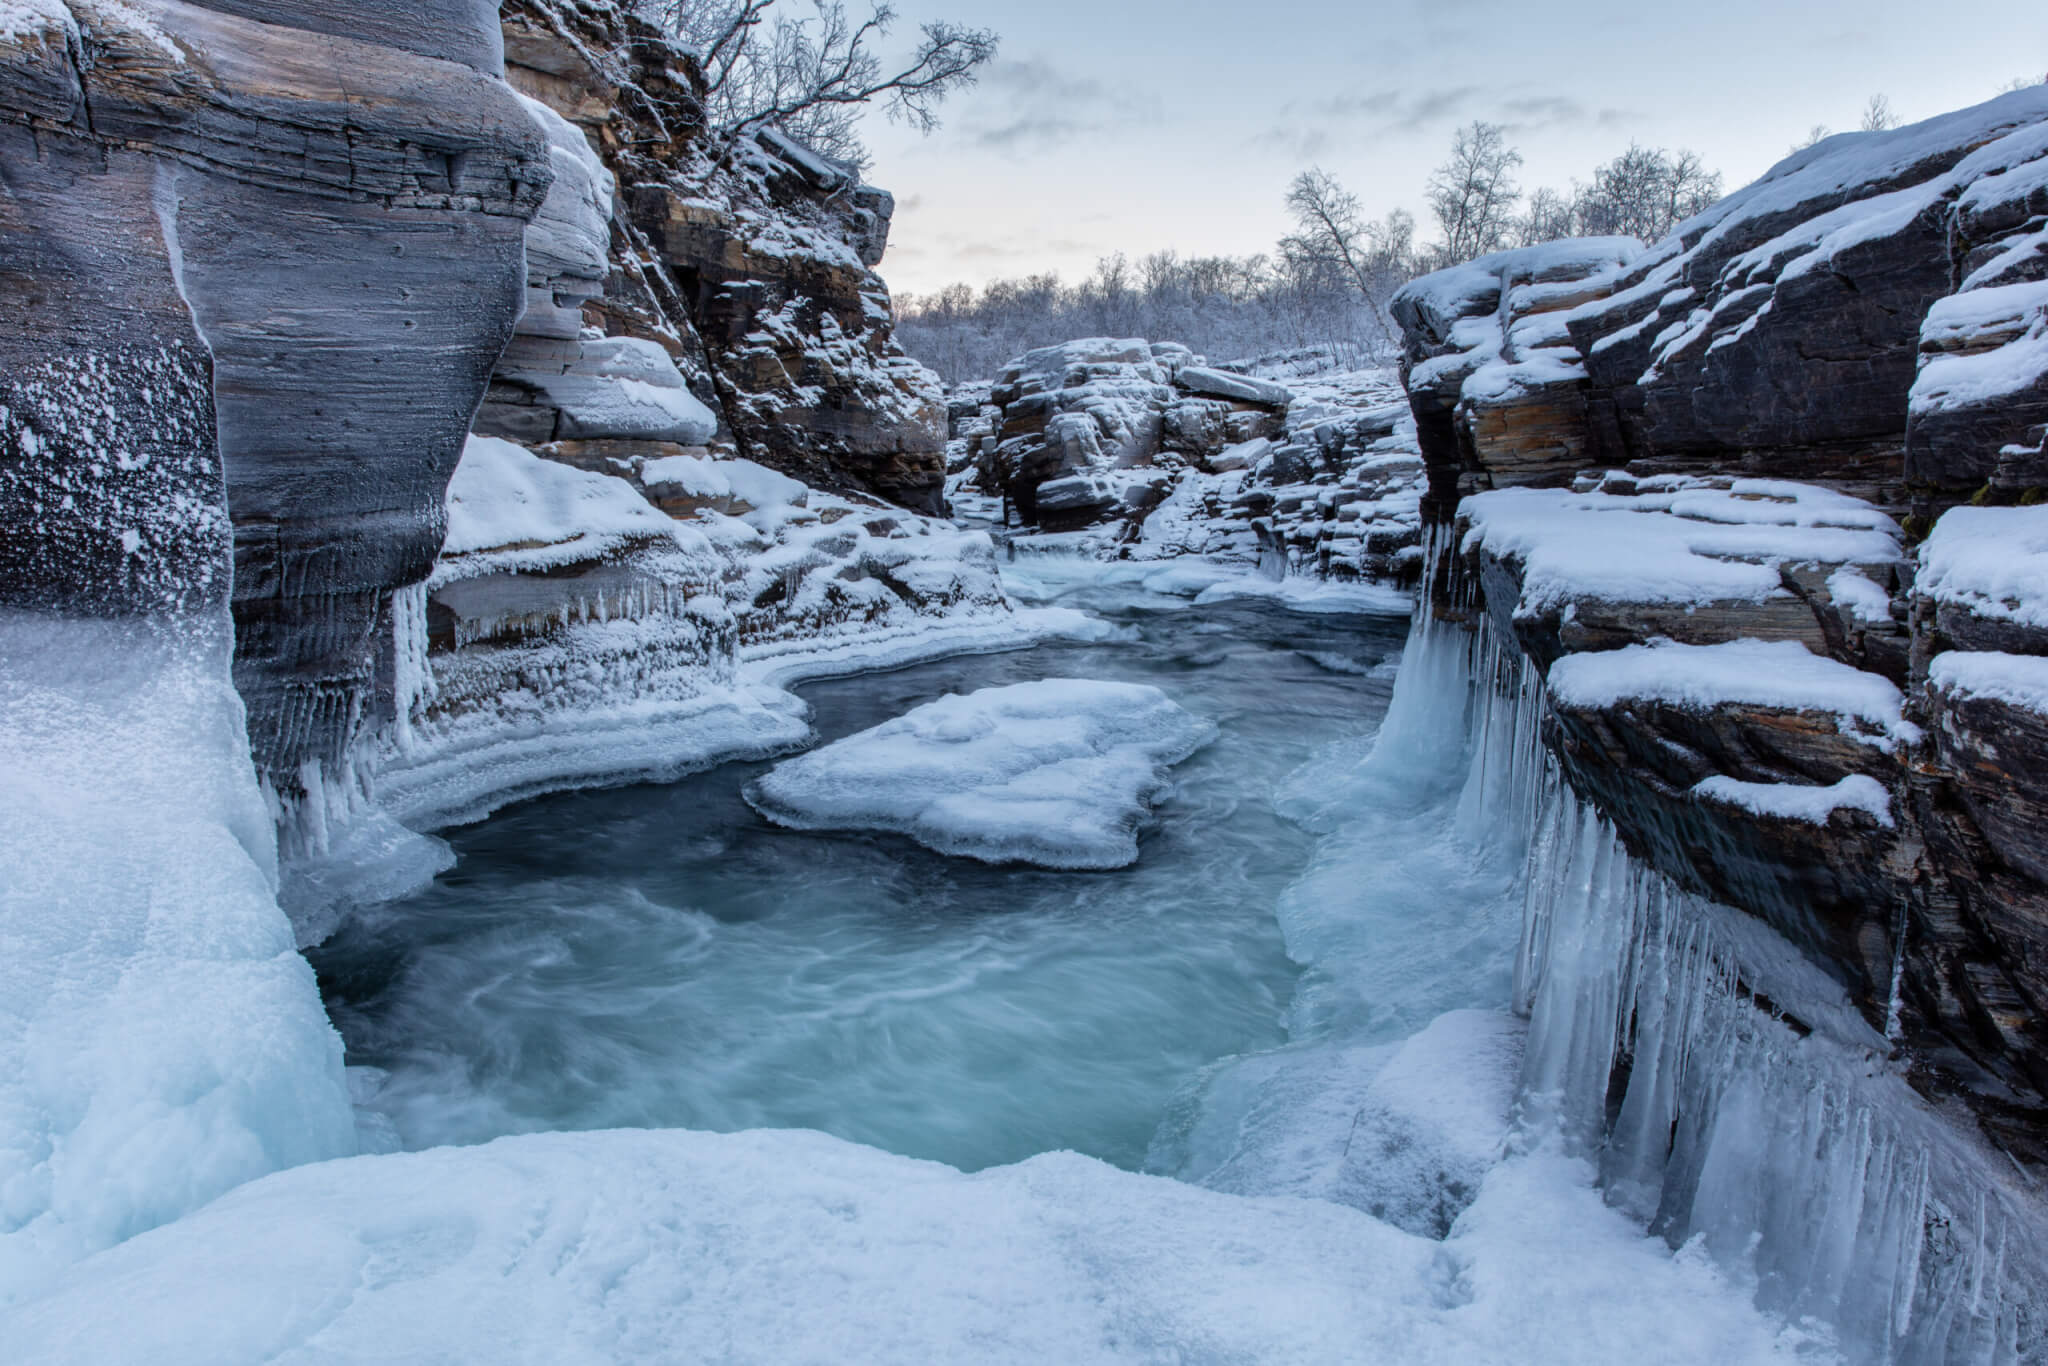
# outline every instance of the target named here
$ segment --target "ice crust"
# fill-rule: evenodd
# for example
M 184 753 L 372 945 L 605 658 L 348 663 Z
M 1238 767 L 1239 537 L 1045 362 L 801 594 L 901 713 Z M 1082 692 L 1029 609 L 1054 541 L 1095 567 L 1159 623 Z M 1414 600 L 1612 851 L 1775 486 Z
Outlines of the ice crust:
M 248 757 L 242 705 L 230 682 L 231 627 L 224 619 L 156 624 L 67 621 L 0 613 L 0 1256 L 0 1307 L 22 1297 L 68 1262 L 194 1210 L 228 1189 L 277 1169 L 355 1152 L 340 1040 L 327 1021 L 310 971 L 274 898 L 275 836 Z
M 867 829 L 900 832 L 939 852 L 995 863 L 1026 862 L 1052 868 L 1103 869 L 1125 866 L 1138 860 L 1137 835 L 1146 810 L 1164 789 L 1166 771 L 1205 743 L 1214 729 L 1151 686 L 1070 679 L 1053 679 L 991 688 L 927 703 L 900 717 L 779 765 L 747 789 L 749 803 L 776 823 L 800 829 Z

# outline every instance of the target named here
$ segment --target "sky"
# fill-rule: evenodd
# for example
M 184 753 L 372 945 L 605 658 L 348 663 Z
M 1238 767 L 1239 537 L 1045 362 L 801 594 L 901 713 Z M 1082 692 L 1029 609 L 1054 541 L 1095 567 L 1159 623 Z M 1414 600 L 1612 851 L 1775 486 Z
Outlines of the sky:
M 1414 212 L 1428 236 L 1422 188 L 1459 126 L 1479 118 L 1504 124 L 1524 158 L 1521 185 L 1566 188 L 1631 143 L 1699 151 L 1732 190 L 1761 174 L 1818 124 L 1853 130 L 1870 95 L 1883 93 L 1908 121 L 1984 101 L 2017 76 L 2048 74 L 2048 5 L 2038 0 L 1779 0 L 1715 0 L 1675 7 L 1655 0 L 1233 0 L 894 0 L 901 18 L 888 50 L 906 52 L 919 23 L 938 18 L 997 30 L 1003 50 L 980 84 L 946 104 L 942 129 L 927 137 L 871 117 L 872 182 L 896 193 L 898 210 L 882 275 L 898 294 L 1048 271 L 1078 280 L 1106 253 L 1242 254 L 1269 250 L 1288 225 L 1282 201 L 1288 182 L 1313 164 L 1337 174 L 1374 218 L 1395 207 Z

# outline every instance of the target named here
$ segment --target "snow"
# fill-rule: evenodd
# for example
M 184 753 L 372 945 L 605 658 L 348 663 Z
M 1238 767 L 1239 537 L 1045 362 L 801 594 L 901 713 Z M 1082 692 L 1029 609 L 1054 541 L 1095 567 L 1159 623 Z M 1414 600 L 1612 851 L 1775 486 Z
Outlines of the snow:
M 1718 601 L 1761 602 L 1784 594 L 1779 566 L 1786 564 L 1889 564 L 1902 556 L 1896 524 L 1870 505 L 1820 487 L 1768 480 L 1736 480 L 1727 488 L 1676 480 L 1673 487 L 1631 495 L 1553 490 L 1510 489 L 1474 495 L 1460 505 L 1469 528 L 1463 548 L 1521 562 L 1523 593 L 1519 612 L 1533 615 L 1562 608 L 1579 599 L 1702 606 Z
M 1958 163 L 1945 179 L 1960 185 L 2002 168 L 2006 158 L 2024 150 L 2017 146 L 2000 148 L 1999 140 L 2048 118 L 2048 88 L 2032 87 L 1975 106 L 1889 131 L 1840 134 L 1792 154 L 1751 185 L 1733 193 L 1677 229 L 1675 234 L 1695 243 L 1694 252 L 1708 249 L 1752 223 L 1790 214 L 1817 215 L 1849 199 L 1867 198 L 1909 177 L 1922 166 L 1950 158 Z M 1954 157 L 1958 149 L 1977 148 L 1967 157 Z
M 615 182 L 582 131 L 547 105 L 515 90 L 523 108 L 547 137 L 555 178 L 526 236 L 529 271 L 536 285 L 562 275 L 592 282 L 595 289 L 605 277 Z
M 1858 810 L 1869 815 L 1887 830 L 1894 827 L 1890 796 L 1882 784 L 1868 775 L 1850 775 L 1828 786 L 1743 781 L 1724 775 L 1714 775 L 1693 786 L 1694 797 L 1740 809 L 1762 816 L 1824 826 L 1837 810 Z
M 242 705 L 230 682 L 231 626 L 223 619 L 164 624 L 70 621 L 0 613 L 0 950 L 0 1307 L 26 1295 L 69 1262 L 196 1209 L 227 1190 L 279 1168 L 354 1152 L 354 1134 L 342 1072 L 342 1050 L 274 895 L 275 833 L 249 760 Z
M 1293 576 L 1278 580 L 1242 574 L 1204 587 L 1195 597 L 1196 606 L 1235 599 L 1264 599 L 1292 610 L 1315 613 L 1353 613 L 1365 615 L 1405 615 L 1413 609 L 1413 595 L 1406 590 L 1371 582 L 1333 581 Z
M 1985 346 L 1990 348 L 1959 353 L 1940 351 L 1924 356 L 1910 394 L 1909 409 L 1918 416 L 1993 403 L 2040 385 L 2048 375 L 2048 282 L 2037 281 L 1971 290 L 1939 301 L 1930 309 L 1922 329 L 1923 346 Z
M 1941 603 L 1956 606 L 1982 617 L 2036 627 L 2048 626 L 2048 506 L 2011 508 L 1958 507 L 1944 513 L 1920 548 L 1916 591 Z
M 521 568 L 541 568 L 600 556 L 636 541 L 674 539 L 677 524 L 648 502 L 625 480 L 546 460 L 513 443 L 498 438 L 471 436 L 450 482 L 447 497 L 447 532 L 442 551 L 444 558 L 494 550 L 514 552 Z
M 1292 402 L 1292 391 L 1283 385 L 1195 365 L 1182 365 L 1173 380 L 1177 386 L 1195 394 L 1252 403 L 1275 408 L 1285 408 Z
M 1847 611 L 1853 621 L 1862 626 L 1889 626 L 1893 624 L 1891 597 L 1885 589 L 1854 567 L 1846 566 L 1835 571 L 1826 582 L 1827 591 L 1835 605 Z
M 780 764 L 747 789 L 748 801 L 774 822 L 799 829 L 863 829 L 897 831 L 943 853 L 994 863 L 1020 861 L 1056 868 L 1099 869 L 1126 866 L 1138 859 L 1137 832 L 1147 808 L 1164 791 L 1166 771 L 1205 744 L 1213 729 L 1151 686 L 1052 678 L 941 698 L 876 727 Z
M 1567 239 L 1483 256 L 1465 264 L 1429 274 L 1402 287 L 1389 305 L 1398 318 L 1404 310 L 1426 323 L 1435 336 L 1449 339 L 1452 325 L 1477 311 L 1492 313 L 1500 306 L 1503 289 L 1518 284 L 1583 279 L 1628 265 L 1642 254 L 1642 244 L 1631 237 Z
M 1711 1363 L 1794 1360 L 1799 1336 L 1773 1330 L 1699 1257 L 1675 1257 L 1602 1205 L 1582 1165 L 1550 1155 L 1519 1159 L 1492 1173 L 1456 1236 L 1440 1245 L 1323 1201 L 1234 1197 L 1056 1152 L 970 1176 L 811 1133 L 614 1132 L 506 1138 L 482 1147 L 362 1158 L 301 1169 L 245 1188 L 184 1223 L 106 1254 L 7 1325 L 13 1362 L 180 1365 L 375 1360 L 645 1362 L 702 1359 L 733 1363 L 856 1362 L 1100 1363 L 1182 1361 L 1488 1363 L 1535 1361 Z
M 1999 652 L 1949 651 L 1936 656 L 1929 666 L 1929 688 L 1961 697 L 1992 700 L 2048 717 L 2048 658 Z
M 559 434 L 565 438 L 609 438 L 675 442 L 684 446 L 701 445 L 716 433 L 719 419 L 688 388 L 671 355 L 656 342 L 632 337 L 596 337 L 580 340 L 578 362 L 560 373 L 520 370 L 513 378 L 538 388 L 561 413 Z
M 1653 644 L 1628 646 L 1617 650 L 1569 655 L 1554 663 L 1547 678 L 1550 694 L 1562 705 L 1584 709 L 1607 709 L 1632 701 L 1654 701 L 1700 712 L 1723 706 L 1759 707 L 1834 714 L 1844 733 L 1887 749 L 1918 740 L 1918 729 L 1902 718 L 1903 695 L 1888 679 L 1815 654 L 1798 642 L 1743 639 L 1714 645 Z
M 0 0 L 0 41 L 11 41 L 24 35 L 43 30 L 56 30 L 59 35 L 76 35 L 76 25 L 67 7 L 58 0 Z

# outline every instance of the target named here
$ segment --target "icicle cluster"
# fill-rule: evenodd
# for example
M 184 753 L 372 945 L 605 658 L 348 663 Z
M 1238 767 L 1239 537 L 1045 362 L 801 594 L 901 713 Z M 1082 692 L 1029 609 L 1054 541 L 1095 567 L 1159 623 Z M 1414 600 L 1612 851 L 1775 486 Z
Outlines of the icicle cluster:
M 1968 1137 L 1928 1110 L 1886 1063 L 1887 1046 L 1827 975 L 1759 921 L 1695 895 L 1631 856 L 1608 819 L 1575 794 L 1540 738 L 1547 701 L 1541 676 L 1510 635 L 1471 602 L 1438 603 L 1449 532 L 1436 532 L 1405 668 L 1418 673 L 1382 729 L 1389 762 L 1440 761 L 1459 718 L 1469 755 L 1457 821 L 1465 837 L 1526 846 L 1525 916 L 1515 975 L 1515 1006 L 1531 1020 L 1516 1120 L 1521 1143 L 1557 1142 L 1595 1162 L 1609 1197 L 1675 1246 L 1696 1244 L 1752 1287 L 1758 1304 L 1789 1319 L 1826 1325 L 1850 1360 L 1910 1363 L 2001 1363 L 2042 1359 L 2048 1327 L 2039 1298 L 2048 1260 L 2008 1176 Z

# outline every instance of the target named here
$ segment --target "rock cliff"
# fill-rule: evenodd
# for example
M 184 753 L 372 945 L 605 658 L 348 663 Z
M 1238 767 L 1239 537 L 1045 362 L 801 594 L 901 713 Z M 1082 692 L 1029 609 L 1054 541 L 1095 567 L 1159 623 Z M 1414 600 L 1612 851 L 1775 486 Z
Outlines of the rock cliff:
M 1838 978 L 1926 1095 L 1964 1098 L 1995 1142 L 2024 1163 L 2048 1161 L 2048 871 L 2027 815 L 2046 752 L 2037 668 L 2044 583 L 2029 572 L 2042 512 L 1956 505 L 2035 502 L 2048 381 L 2048 95 L 2036 88 L 1891 133 L 1842 135 L 1798 154 L 1647 250 L 1630 241 L 1571 241 L 1502 254 L 1416 281 L 1394 301 L 1408 347 L 1404 371 L 1430 481 L 1425 515 L 1448 530 L 1434 599 L 1438 613 L 1489 624 L 1546 674 L 1544 739 L 1572 787 L 1614 823 L 1630 850 L 1681 885 L 1762 918 Z
M 388 818 L 443 819 L 534 787 L 680 763 L 577 748 L 561 736 L 608 707 L 692 705 L 733 686 L 742 653 L 841 649 L 856 630 L 881 643 L 1009 616 L 986 543 L 903 511 L 943 507 L 944 408 L 935 379 L 894 345 L 888 292 L 872 271 L 885 247 L 892 201 L 772 131 L 735 143 L 705 129 L 696 60 L 618 4 L 578 0 L 435 0 L 435 4 L 27 0 L 0 11 L 0 524 L 0 605 L 77 614 L 152 615 L 233 601 L 235 662 L 254 758 L 282 822 L 286 899 L 310 934 L 339 901 L 393 889 L 333 882 L 345 864 L 383 864 L 399 882 L 432 869 L 438 856 Z M 475 521 L 446 545 L 460 460 L 473 509 L 512 490 L 557 515 L 532 536 Z M 519 757 L 458 800 L 427 797 L 423 766 L 513 740 Z M 739 748 L 800 738 L 800 723 L 729 714 Z

